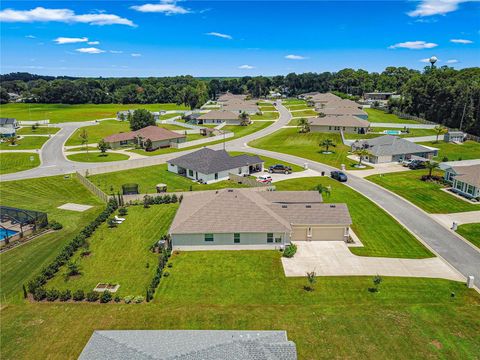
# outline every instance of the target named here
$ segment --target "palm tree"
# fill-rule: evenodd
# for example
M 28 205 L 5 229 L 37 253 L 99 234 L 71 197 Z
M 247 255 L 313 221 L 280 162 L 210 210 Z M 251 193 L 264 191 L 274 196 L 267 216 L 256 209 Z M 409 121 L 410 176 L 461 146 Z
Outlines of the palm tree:
M 370 155 L 370 153 L 367 149 L 361 148 L 354 150 L 354 154 L 358 156 L 359 158 L 358 166 L 362 165 L 362 160 Z
M 425 164 L 426 167 L 429 171 L 428 178 L 431 178 L 432 176 L 433 170 L 437 169 L 439 166 L 439 164 L 437 162 L 433 161 L 427 161 Z
M 300 118 L 298 121 L 298 125 L 300 129 L 300 132 L 304 133 L 308 133 L 310 130 L 310 128 L 308 120 L 305 118 Z
M 440 135 L 446 134 L 448 131 L 449 130 L 445 127 L 441 125 L 438 125 L 434 127 L 434 130 L 436 134 L 436 139 L 435 143 L 438 143 L 438 139 Z
M 328 152 L 330 147 L 336 147 L 336 145 L 333 141 L 333 140 L 328 138 L 324 140 L 318 145 L 325 148 L 325 152 Z
M 318 184 L 315 188 L 319 193 L 323 195 L 330 196 L 331 194 L 331 188 L 328 186 L 326 187 L 321 184 Z

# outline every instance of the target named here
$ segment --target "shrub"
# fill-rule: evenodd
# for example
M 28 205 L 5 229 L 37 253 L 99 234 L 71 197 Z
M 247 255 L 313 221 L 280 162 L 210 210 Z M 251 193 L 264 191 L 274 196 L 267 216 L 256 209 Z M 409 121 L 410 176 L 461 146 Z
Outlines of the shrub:
M 118 212 L 119 212 L 119 215 L 124 216 L 128 214 L 128 209 L 124 207 L 123 207 L 121 208 L 120 208 Z
M 127 304 L 131 303 L 134 298 L 133 296 L 127 296 L 124 298 L 124 302 Z
M 59 230 L 63 228 L 63 225 L 60 223 L 54 220 L 49 223 L 49 228 L 55 230 Z
M 71 262 L 67 264 L 67 275 L 70 276 L 80 275 L 81 273 L 78 264 L 74 263 L 75 262 Z
M 58 299 L 60 295 L 60 292 L 58 290 L 54 289 L 49 289 L 51 290 L 47 290 L 46 295 L 47 302 L 48 301 L 54 301 Z
M 78 290 L 74 292 L 72 297 L 74 301 L 83 301 L 85 299 L 85 295 L 83 290 Z
M 114 299 L 115 302 L 118 303 L 122 300 L 121 299 L 117 294 Z
M 166 270 L 163 274 L 164 277 L 168 277 L 169 276 L 169 272 L 167 271 Z
M 72 295 L 71 296 L 71 291 L 67 289 L 68 290 L 65 290 L 61 292 L 59 297 L 60 299 L 60 301 L 67 301 L 71 299 Z
M 46 295 L 46 290 L 44 288 L 40 287 L 38 288 L 36 288 L 33 294 L 33 296 L 34 300 L 39 301 L 45 299 Z
M 173 263 L 168 263 L 167 266 L 168 268 L 172 268 L 173 267 Z
M 136 303 L 142 303 L 144 301 L 144 297 L 142 296 L 136 296 L 133 298 L 133 302 Z
M 288 258 L 292 258 L 295 254 L 297 250 L 297 246 L 294 244 L 289 244 L 285 249 L 282 256 Z
M 86 294 L 86 300 L 89 302 L 96 302 L 99 298 L 100 296 L 98 292 L 94 291 L 91 291 Z
M 102 303 L 106 303 L 110 302 L 112 298 L 112 294 L 108 291 L 104 291 L 101 295 L 100 298 L 100 302 Z

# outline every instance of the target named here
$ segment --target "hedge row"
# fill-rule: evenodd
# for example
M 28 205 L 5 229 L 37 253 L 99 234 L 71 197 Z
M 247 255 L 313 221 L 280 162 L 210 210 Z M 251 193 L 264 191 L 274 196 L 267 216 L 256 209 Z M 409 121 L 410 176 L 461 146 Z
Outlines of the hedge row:
M 163 272 L 163 270 L 165 267 L 171 254 L 171 250 L 169 249 L 163 249 L 159 257 L 159 261 L 157 266 L 155 275 L 146 291 L 146 301 L 148 302 L 153 299 L 156 289 L 158 286 L 160 282 Z
M 183 194 L 179 196 L 178 198 L 176 194 L 169 195 L 171 194 L 164 194 L 166 195 L 161 195 L 155 196 L 145 195 L 142 200 L 137 200 L 129 202 L 129 205 L 143 205 L 145 206 L 159 204 L 167 204 L 181 202 L 183 198 Z

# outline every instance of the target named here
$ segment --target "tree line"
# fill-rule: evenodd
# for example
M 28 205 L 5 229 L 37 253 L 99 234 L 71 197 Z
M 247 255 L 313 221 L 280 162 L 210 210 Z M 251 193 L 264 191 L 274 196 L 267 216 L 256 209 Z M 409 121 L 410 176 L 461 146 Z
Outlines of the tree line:
M 87 103 L 99 104 L 104 103 L 140 103 L 171 103 L 184 104 L 192 109 L 198 107 L 209 99 L 215 99 L 220 93 L 229 91 L 235 94 L 250 94 L 253 98 L 264 97 L 274 90 L 292 97 L 307 92 L 326 92 L 330 91 L 348 94 L 352 98 L 361 97 L 364 93 L 373 91 L 392 92 L 402 95 L 401 100 L 389 102 L 389 109 L 413 115 L 454 128 L 460 128 L 473 134 L 480 135 L 480 67 L 457 70 L 445 66 L 438 68 L 425 67 L 423 71 L 414 70 L 403 67 L 388 67 L 380 73 L 362 70 L 344 69 L 337 72 L 307 73 L 299 74 L 293 73 L 270 77 L 211 78 L 205 79 L 188 76 L 138 78 L 77 78 L 44 76 L 25 73 L 13 73 L 0 76 L 0 103 L 9 102 L 9 93 L 20 94 L 25 102 L 78 104 Z

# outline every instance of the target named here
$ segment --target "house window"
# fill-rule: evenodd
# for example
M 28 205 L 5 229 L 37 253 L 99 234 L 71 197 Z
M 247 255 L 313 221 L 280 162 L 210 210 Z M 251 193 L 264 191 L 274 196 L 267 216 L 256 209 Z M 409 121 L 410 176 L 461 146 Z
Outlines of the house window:
M 218 180 L 218 173 L 215 173 L 214 176 L 215 180 Z
M 126 140 L 122 140 L 124 141 L 120 141 L 120 145 L 127 145 L 128 143 L 128 141 Z
M 242 168 L 239 168 L 238 170 L 238 174 L 241 174 L 242 172 Z
M 240 243 L 240 233 L 234 233 L 234 243 Z
M 267 243 L 273 243 L 273 233 L 267 233 Z
M 332 130 L 332 128 L 333 127 L 329 126 L 329 130 Z
M 282 238 L 280 237 L 275 237 L 275 243 L 281 243 L 282 242 Z
M 467 193 L 473 195 L 474 195 L 474 186 L 470 185 L 468 185 Z
M 312 237 L 312 229 L 313 228 L 309 227 L 307 229 L 307 237 L 310 238 Z
M 189 168 L 188 172 L 189 176 L 193 177 L 193 170 L 190 170 Z
M 204 240 L 207 242 L 213 242 L 214 240 L 214 235 L 212 234 L 205 234 L 204 236 Z

